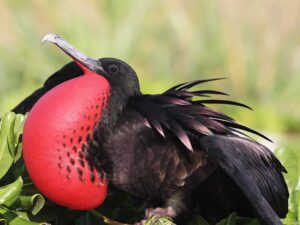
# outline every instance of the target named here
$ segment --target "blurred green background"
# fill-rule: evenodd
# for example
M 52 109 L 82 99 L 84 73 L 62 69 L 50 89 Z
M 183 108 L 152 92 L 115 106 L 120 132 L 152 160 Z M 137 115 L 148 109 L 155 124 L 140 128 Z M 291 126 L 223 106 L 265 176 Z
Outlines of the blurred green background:
M 228 76 L 229 79 L 205 85 L 204 89 L 212 88 L 229 93 L 232 99 L 248 104 L 255 109 L 253 112 L 233 107 L 218 107 L 241 122 L 265 133 L 274 140 L 274 144 L 265 143 L 272 148 L 283 146 L 294 151 L 300 159 L 300 31 L 299 27 L 300 15 L 300 1 L 287 0 L 283 1 L 260 0 L 246 1 L 223 0 L 218 1 L 164 0 L 112 0 L 98 1 L 70 0 L 62 1 L 56 0 L 48 1 L 36 0 L 28 1 L 14 0 L 1 0 L 0 8 L 0 113 L 7 111 L 41 85 L 46 78 L 69 61 L 68 57 L 56 48 L 50 45 L 42 46 L 41 41 L 44 35 L 51 32 L 60 34 L 80 50 L 93 57 L 114 57 L 122 59 L 132 65 L 139 76 L 143 93 L 158 93 L 175 84 L 191 80 Z
M 0 1 L 0 109 L 1 113 L 10 109 L 39 86 L 51 74 L 71 60 L 55 47 L 41 44 L 42 37 L 49 32 L 59 33 L 79 49 L 89 55 L 96 57 L 105 57 L 109 56 L 123 59 L 135 68 L 139 76 L 143 92 L 148 93 L 160 92 L 175 84 L 190 80 L 226 76 L 228 80 L 208 84 L 205 88 L 215 88 L 229 93 L 232 99 L 243 102 L 254 108 L 254 112 L 229 107 L 221 108 L 242 122 L 265 132 L 278 144 L 283 144 L 288 138 L 293 147 L 300 136 L 300 34 L 299 24 L 300 18 L 300 1 L 243 1 L 225 0 L 221 1 L 137 0 L 117 0 L 95 1 L 73 0 L 61 1 L 57 0 L 47 1 L 34 0 L 30 1 Z

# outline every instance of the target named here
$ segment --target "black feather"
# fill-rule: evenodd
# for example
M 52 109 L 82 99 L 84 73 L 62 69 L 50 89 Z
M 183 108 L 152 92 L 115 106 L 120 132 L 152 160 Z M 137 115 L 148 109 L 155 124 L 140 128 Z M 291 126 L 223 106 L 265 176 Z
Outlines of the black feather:
M 223 79 L 227 79 L 225 78 L 215 78 L 211 79 L 197 80 L 194 81 L 183 83 L 175 86 L 166 91 L 167 93 L 170 90 L 177 90 L 184 91 L 189 89 L 199 84 L 208 82 L 213 81 L 221 80 Z
M 223 95 L 228 96 L 228 94 L 223 92 L 211 90 L 203 90 L 199 91 L 194 91 L 189 93 L 192 93 L 193 96 L 201 96 L 209 94 Z
M 237 123 L 229 121 L 222 121 L 222 123 L 229 126 L 230 127 L 235 128 L 249 132 L 257 135 L 271 142 L 273 141 L 264 135 L 252 129 Z
M 153 101 L 163 103 L 170 105 L 190 105 L 191 103 L 191 102 L 181 98 L 168 96 L 166 95 L 161 95 L 157 97 L 154 97 L 153 95 Z
M 186 131 L 175 121 L 171 118 L 169 118 L 170 122 L 170 127 L 172 131 L 175 135 L 182 143 L 188 150 L 193 152 L 193 148 L 189 137 Z
M 175 90 L 171 90 L 166 93 L 165 94 L 169 96 L 173 96 L 187 99 L 188 100 L 189 100 L 193 97 L 199 96 L 200 97 L 211 97 L 208 95 L 212 94 L 219 95 L 224 95 L 229 96 L 226 93 L 212 90 L 208 90 L 194 91 L 183 91 Z
M 230 137 L 218 136 L 205 137 L 200 140 L 200 147 L 211 157 L 216 160 L 221 167 L 236 183 L 240 187 L 251 203 L 258 216 L 263 224 L 270 225 L 282 225 L 276 213 L 282 218 L 286 215 L 288 208 L 288 199 L 289 195 L 286 184 L 282 175 L 285 169 L 270 150 L 256 142 L 246 139 L 238 137 Z
M 205 90 L 187 91 L 191 88 L 202 83 L 224 79 L 225 78 L 214 78 L 216 79 L 198 80 L 177 85 L 169 89 L 162 94 L 137 96 L 132 99 L 131 103 L 147 120 L 151 128 L 160 134 L 164 139 L 166 132 L 171 133 L 191 151 L 192 146 L 190 141 L 191 135 L 210 135 L 217 134 L 238 136 L 241 135 L 247 137 L 242 131 L 246 131 L 257 135 L 269 141 L 272 141 L 262 134 L 252 129 L 237 123 L 230 117 L 222 113 L 205 106 L 205 104 L 221 104 L 239 106 L 251 109 L 251 108 L 244 104 L 238 102 L 227 100 L 209 99 L 193 101 L 192 97 L 208 97 L 207 94 L 213 94 L 228 95 L 225 93 L 212 90 Z
M 218 100 L 212 99 L 210 100 L 203 100 L 195 101 L 195 104 L 222 104 L 233 105 L 240 106 L 251 110 L 253 109 L 248 106 L 244 104 L 238 102 L 226 100 Z

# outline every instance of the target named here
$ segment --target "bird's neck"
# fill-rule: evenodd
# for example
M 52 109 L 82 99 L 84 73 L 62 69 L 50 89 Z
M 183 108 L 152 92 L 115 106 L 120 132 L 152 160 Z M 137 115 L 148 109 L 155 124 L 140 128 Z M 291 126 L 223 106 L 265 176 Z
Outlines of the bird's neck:
M 104 146 L 109 136 L 111 135 L 119 117 L 127 104 L 127 99 L 122 96 L 122 92 L 116 88 L 111 90 L 107 104 L 106 108 L 104 109 L 100 123 L 95 128 L 91 139 L 88 143 L 88 150 L 87 148 L 88 154 L 92 157 L 88 157 L 89 164 L 96 168 L 100 171 L 106 173 L 106 169 L 109 160 L 106 155 L 107 150 Z
M 104 111 L 103 113 L 101 122 L 95 130 L 95 134 L 93 135 L 96 135 L 98 139 L 102 141 L 102 143 L 104 142 L 108 135 L 110 135 L 112 131 L 115 126 L 118 119 L 124 108 L 126 107 L 128 99 L 124 96 L 122 94 L 121 90 L 120 90 L 116 88 L 112 90 L 108 100 L 107 106 Z

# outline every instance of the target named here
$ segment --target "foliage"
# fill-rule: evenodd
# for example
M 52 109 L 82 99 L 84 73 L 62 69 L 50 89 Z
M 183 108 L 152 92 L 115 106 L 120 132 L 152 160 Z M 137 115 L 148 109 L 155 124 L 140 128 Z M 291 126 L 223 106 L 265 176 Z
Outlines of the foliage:
M 1 216 L 0 221 L 3 224 L 17 225 L 19 224 L 30 225 L 39 224 L 29 220 L 29 216 L 38 214 L 45 202 L 44 197 L 40 194 L 31 194 L 27 192 L 25 186 L 31 184 L 21 177 L 26 172 L 22 162 L 21 153 L 21 145 L 19 141 L 25 118 L 23 115 L 17 115 L 11 112 L 5 114 L 1 120 L 0 141 L 0 160 L 1 164 L 0 171 L 0 212 Z
M 288 172 L 285 176 L 285 180 L 287 181 L 288 186 L 290 195 L 289 204 L 289 212 L 287 216 L 284 220 L 285 225 L 286 224 L 299 224 L 300 222 L 300 175 L 299 177 L 300 171 L 300 156 L 298 152 L 296 150 L 288 148 L 278 148 L 275 152 L 278 157 L 285 166 Z

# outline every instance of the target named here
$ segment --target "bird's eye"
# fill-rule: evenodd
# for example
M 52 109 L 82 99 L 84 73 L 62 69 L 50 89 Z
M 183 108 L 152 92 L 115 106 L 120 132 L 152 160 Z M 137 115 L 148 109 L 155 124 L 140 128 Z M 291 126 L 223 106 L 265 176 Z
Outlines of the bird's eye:
M 112 74 L 117 74 L 119 71 L 119 69 L 117 65 L 113 64 L 111 65 L 109 65 L 109 72 Z

